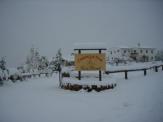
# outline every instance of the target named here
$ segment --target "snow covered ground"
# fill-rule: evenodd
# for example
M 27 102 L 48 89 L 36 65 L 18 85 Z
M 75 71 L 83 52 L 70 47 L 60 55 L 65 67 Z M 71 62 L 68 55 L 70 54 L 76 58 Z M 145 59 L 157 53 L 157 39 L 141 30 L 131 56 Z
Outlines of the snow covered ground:
M 26 81 L 22 82 L 13 83 L 7 80 L 4 85 L 0 89 L 0 122 L 162 122 L 163 120 L 163 72 L 160 68 L 157 73 L 152 70 L 147 72 L 147 76 L 143 76 L 143 72 L 135 72 L 129 73 L 129 79 L 125 81 L 123 73 L 111 74 L 107 77 L 117 80 L 117 86 L 112 90 L 107 90 L 100 92 L 96 92 L 94 91 L 89 93 L 85 91 L 79 91 L 77 92 L 73 91 L 65 90 L 58 88 L 59 84 L 57 74 L 52 77 L 46 78 L 40 78 L 30 79 Z

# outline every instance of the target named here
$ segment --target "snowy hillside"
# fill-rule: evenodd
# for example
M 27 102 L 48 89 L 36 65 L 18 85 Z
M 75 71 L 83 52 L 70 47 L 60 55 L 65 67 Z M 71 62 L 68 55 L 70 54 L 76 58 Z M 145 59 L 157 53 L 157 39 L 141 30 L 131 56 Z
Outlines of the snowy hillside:
M 108 90 L 100 92 L 99 93 L 94 91 L 89 93 L 85 91 L 80 91 L 76 92 L 74 91 L 65 90 L 58 88 L 59 84 L 58 79 L 58 74 L 56 74 L 52 77 L 48 78 L 40 78 L 32 79 L 22 82 L 13 83 L 8 81 L 5 83 L 3 87 L 0 87 L 0 122 L 162 122 L 163 118 L 162 114 L 163 112 L 163 76 L 160 68 L 159 72 L 150 71 L 147 76 L 143 77 L 143 73 L 139 72 L 130 73 L 130 76 L 128 80 L 124 80 L 123 74 L 112 74 L 108 77 L 116 79 L 117 83 L 117 87 L 112 90 Z

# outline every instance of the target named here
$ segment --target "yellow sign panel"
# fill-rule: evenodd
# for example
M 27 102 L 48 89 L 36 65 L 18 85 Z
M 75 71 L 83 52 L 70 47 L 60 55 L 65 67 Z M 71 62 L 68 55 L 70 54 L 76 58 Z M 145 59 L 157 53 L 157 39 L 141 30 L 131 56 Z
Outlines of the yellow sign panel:
M 75 54 L 75 70 L 79 71 L 86 70 L 106 70 L 106 65 L 105 54 L 103 53 L 100 54 L 96 53 L 88 53 L 86 54 Z

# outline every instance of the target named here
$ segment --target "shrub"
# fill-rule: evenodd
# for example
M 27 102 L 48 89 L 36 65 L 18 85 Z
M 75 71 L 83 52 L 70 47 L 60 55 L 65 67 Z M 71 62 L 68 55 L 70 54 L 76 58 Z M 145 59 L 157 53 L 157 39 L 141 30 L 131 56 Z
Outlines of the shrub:
M 62 75 L 62 77 L 70 77 L 70 74 L 67 72 L 63 72 Z

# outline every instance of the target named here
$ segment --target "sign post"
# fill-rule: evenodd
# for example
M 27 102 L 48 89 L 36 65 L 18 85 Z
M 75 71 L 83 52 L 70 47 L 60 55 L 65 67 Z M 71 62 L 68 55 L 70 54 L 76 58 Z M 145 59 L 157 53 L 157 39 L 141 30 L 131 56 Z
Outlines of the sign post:
M 99 81 L 102 81 L 102 73 L 100 69 L 99 72 Z M 99 54 L 101 54 L 101 50 L 99 50 Z
M 78 74 L 78 79 L 81 80 L 81 71 L 79 69 Z M 79 49 L 78 54 L 81 54 L 81 50 L 80 51 Z

